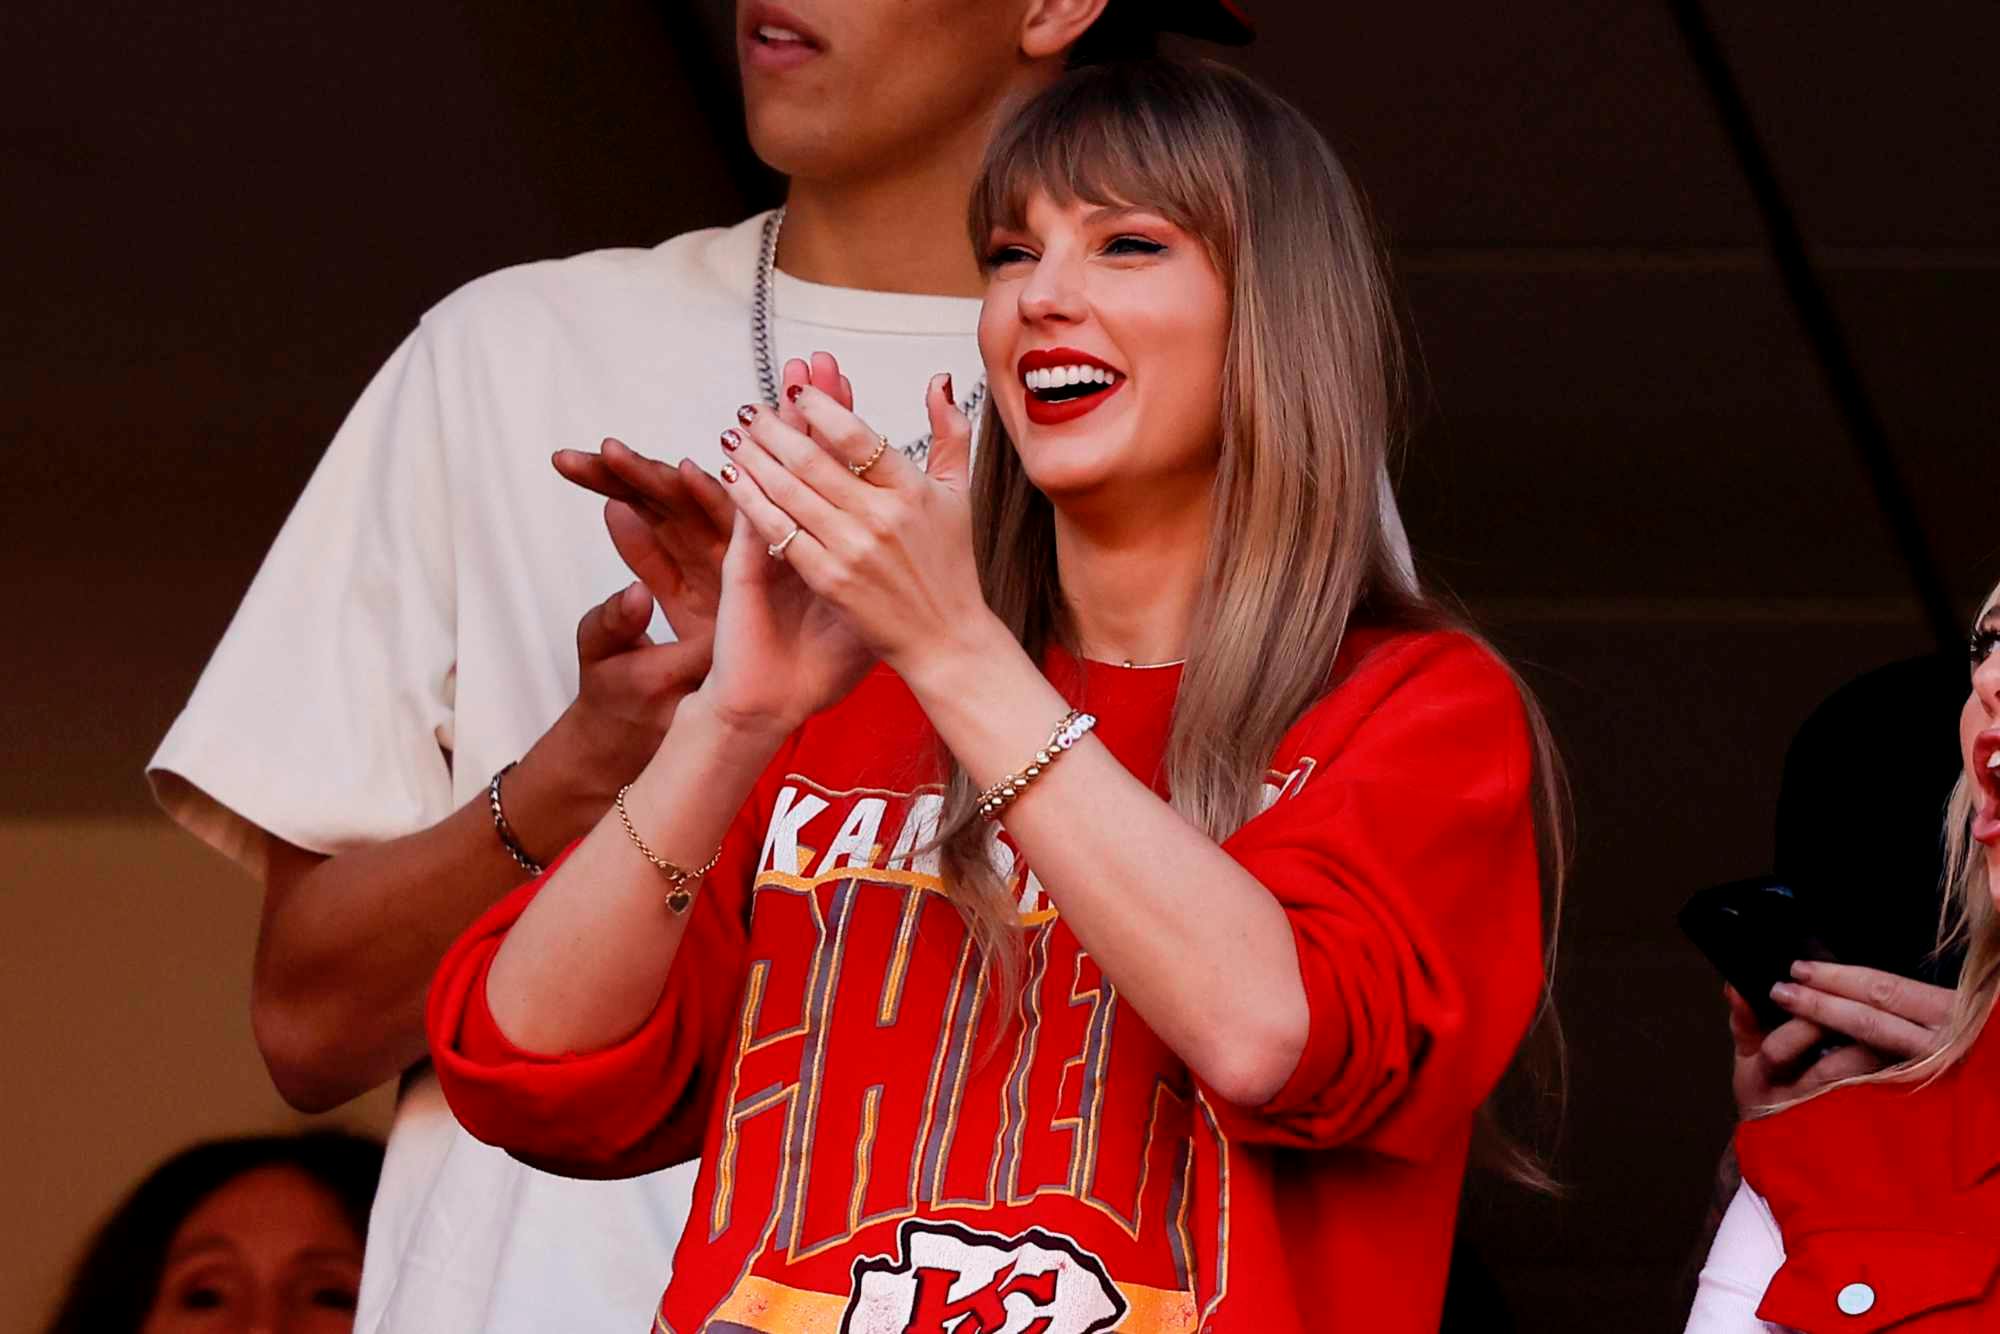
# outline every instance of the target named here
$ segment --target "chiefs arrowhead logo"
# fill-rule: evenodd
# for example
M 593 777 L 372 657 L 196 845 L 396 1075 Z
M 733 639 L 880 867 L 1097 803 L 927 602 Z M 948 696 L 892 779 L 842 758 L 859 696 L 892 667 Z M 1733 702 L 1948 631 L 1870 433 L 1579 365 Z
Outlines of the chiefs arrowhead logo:
M 883 1256 L 855 1260 L 852 1294 L 841 1327 L 841 1334 L 1092 1334 L 1112 1328 L 1127 1312 L 1127 1302 L 1111 1281 L 1100 1259 L 1065 1237 L 1033 1228 L 1009 1238 L 944 1222 L 908 1220 L 898 1232 L 899 1257 Z

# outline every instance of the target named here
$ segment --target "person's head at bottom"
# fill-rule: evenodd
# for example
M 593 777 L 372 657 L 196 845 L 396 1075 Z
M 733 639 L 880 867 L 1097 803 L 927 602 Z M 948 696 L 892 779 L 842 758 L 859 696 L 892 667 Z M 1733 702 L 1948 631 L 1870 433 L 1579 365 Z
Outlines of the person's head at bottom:
M 381 1167 L 382 1149 L 372 1140 L 339 1133 L 231 1138 L 194 1145 L 166 1160 L 139 1184 L 95 1234 L 80 1260 L 47 1334 L 217 1334 L 240 1331 L 276 1334 L 345 1334 L 352 1327 L 368 1213 Z

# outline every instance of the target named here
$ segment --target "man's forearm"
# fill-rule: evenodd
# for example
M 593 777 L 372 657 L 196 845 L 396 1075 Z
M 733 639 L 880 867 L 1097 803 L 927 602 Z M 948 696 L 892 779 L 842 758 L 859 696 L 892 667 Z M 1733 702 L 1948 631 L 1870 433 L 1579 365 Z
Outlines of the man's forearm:
M 280 1094 L 296 1108 L 313 1111 L 329 1109 L 395 1077 L 426 1057 L 422 1012 L 429 983 L 446 949 L 481 912 L 528 877 L 498 839 L 484 792 L 439 823 L 405 837 L 327 857 L 280 842 L 272 852 L 254 974 L 252 1012 L 257 1042 Z M 588 829 L 605 810 L 613 788 L 558 723 L 507 776 L 502 788 L 508 821 L 529 856 L 546 860 Z

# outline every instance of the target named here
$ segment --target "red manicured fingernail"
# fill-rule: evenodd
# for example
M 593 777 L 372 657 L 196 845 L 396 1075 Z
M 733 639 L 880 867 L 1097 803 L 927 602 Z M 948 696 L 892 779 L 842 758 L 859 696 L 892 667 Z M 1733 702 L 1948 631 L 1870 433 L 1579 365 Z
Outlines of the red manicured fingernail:
M 759 410 L 755 404 L 746 404 L 738 408 L 736 415 L 739 424 L 748 427 L 757 415 Z
M 719 469 L 719 476 L 723 482 L 733 484 L 739 480 L 740 472 L 733 463 L 726 463 Z
M 789 402 L 796 403 L 797 400 L 804 387 L 802 384 L 793 384 L 785 390 L 786 397 Z
M 952 378 L 948 371 L 944 376 L 942 386 L 942 392 L 948 403 L 956 407 Z
M 734 429 L 725 429 L 720 436 L 720 445 L 726 452 L 734 452 L 740 447 L 743 438 L 739 432 Z

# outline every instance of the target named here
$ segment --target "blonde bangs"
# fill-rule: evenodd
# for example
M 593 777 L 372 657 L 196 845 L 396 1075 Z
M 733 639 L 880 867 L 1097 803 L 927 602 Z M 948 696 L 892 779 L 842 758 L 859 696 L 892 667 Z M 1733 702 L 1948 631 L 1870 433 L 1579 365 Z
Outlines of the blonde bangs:
M 1063 208 L 1078 201 L 1094 206 L 1145 208 L 1203 241 L 1222 274 L 1233 272 L 1231 203 L 1236 192 L 1211 166 L 1244 150 L 1229 118 L 1198 114 L 1181 87 L 1173 97 L 1158 96 L 1161 82 L 1179 71 L 1168 65 L 1140 64 L 1091 72 L 1106 76 L 1058 85 L 1026 106 L 990 145 L 968 208 L 968 236 L 983 263 L 995 231 L 1024 231 L 1030 201 L 1039 193 Z M 1216 143 L 1218 131 L 1233 142 Z

